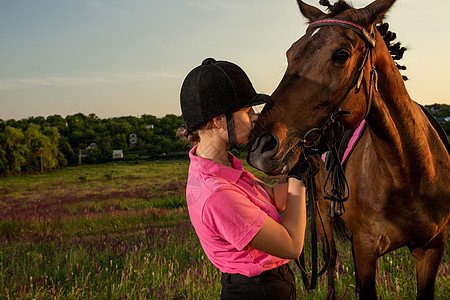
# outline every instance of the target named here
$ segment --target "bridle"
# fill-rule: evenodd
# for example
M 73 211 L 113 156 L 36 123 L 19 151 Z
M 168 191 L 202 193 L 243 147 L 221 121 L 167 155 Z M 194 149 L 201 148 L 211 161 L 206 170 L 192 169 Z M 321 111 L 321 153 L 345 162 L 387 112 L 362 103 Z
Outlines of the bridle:
M 371 65 L 369 84 L 369 93 L 364 120 L 368 115 L 370 110 L 373 94 L 373 90 L 378 91 L 377 83 L 378 77 L 374 64 L 373 55 L 373 50 L 375 46 L 374 29 L 372 24 L 371 33 L 355 23 L 338 19 L 327 18 L 311 23 L 308 28 L 312 28 L 326 26 L 337 26 L 350 29 L 357 33 L 365 42 L 365 49 L 360 67 L 358 69 L 351 85 L 332 113 L 318 127 L 310 129 L 297 144 L 304 150 L 313 153 L 320 148 L 320 144 L 323 138 L 334 163 L 327 166 L 328 174 L 324 186 L 325 199 L 331 200 L 330 216 L 333 217 L 342 215 L 344 208 L 343 203 L 349 198 L 348 186 L 342 166 L 337 153 L 336 145 L 342 137 L 344 132 L 344 126 L 339 122 L 338 117 L 347 114 L 351 112 L 342 110 L 342 106 L 348 101 L 350 93 L 354 90 L 359 91 L 364 74 L 364 67 L 370 55 Z M 312 267 L 311 274 L 307 274 L 304 259 L 304 250 L 299 259 L 294 260 L 300 269 L 303 281 L 308 290 L 314 289 L 316 285 L 317 277 L 325 273 L 330 263 L 330 251 L 329 244 L 325 229 L 317 206 L 317 194 L 315 188 L 314 174 L 308 180 L 307 185 L 308 203 L 310 211 L 311 221 Z M 325 264 L 320 271 L 318 271 L 317 256 L 317 232 L 315 220 L 316 210 L 322 225 L 325 238 L 327 252 Z M 329 192 L 326 188 L 330 180 L 331 182 Z M 337 213 L 334 211 L 337 204 Z M 308 141 L 309 136 L 313 137 Z M 311 281 L 307 280 L 310 276 Z
M 328 18 L 312 22 L 307 29 L 311 28 L 327 26 L 337 26 L 347 28 L 352 30 L 355 32 L 364 40 L 366 47 L 361 64 L 356 73 L 351 86 L 334 110 L 320 126 L 310 129 L 303 137 L 300 141 L 305 148 L 312 148 L 318 146 L 321 138 L 327 129 L 336 123 L 339 116 L 345 114 L 350 114 L 350 112 L 342 110 L 342 106 L 347 102 L 350 94 L 354 89 L 359 90 L 364 76 L 364 67 L 370 55 L 371 67 L 369 85 L 369 96 L 367 102 L 366 111 L 364 119 L 368 116 L 370 110 L 373 94 L 373 88 L 378 91 L 377 83 L 378 77 L 373 59 L 373 50 L 376 43 L 373 34 L 373 24 L 370 33 L 365 29 L 359 25 L 348 21 L 337 19 Z M 308 137 L 316 133 L 309 142 Z
M 305 149 L 316 148 L 318 147 L 323 137 L 334 162 L 333 168 L 329 170 L 325 183 L 324 190 L 325 195 L 324 198 L 331 201 L 331 209 L 330 213 L 331 217 L 335 217 L 335 207 L 337 203 L 337 216 L 342 215 L 343 208 L 343 204 L 348 198 L 348 186 L 343 169 L 340 164 L 340 160 L 337 154 L 336 145 L 341 138 L 344 132 L 344 126 L 339 122 L 338 117 L 345 114 L 350 114 L 350 112 L 342 110 L 342 106 L 348 101 L 350 93 L 354 90 L 359 91 L 364 74 L 366 63 L 370 55 L 370 60 L 371 66 L 369 84 L 369 95 L 367 101 L 364 119 L 368 116 L 372 102 L 373 90 L 378 91 L 378 75 L 374 66 L 373 51 L 376 43 L 374 35 L 374 28 L 372 24 L 370 33 L 360 25 L 344 20 L 328 18 L 310 23 L 307 29 L 328 26 L 338 26 L 352 30 L 357 33 L 359 37 L 363 39 L 365 43 L 365 49 L 362 61 L 354 77 L 351 85 L 332 113 L 322 123 L 319 127 L 313 128 L 308 131 L 300 141 Z M 316 134 L 309 143 L 307 138 L 314 133 Z M 330 190 L 325 189 L 330 179 L 331 185 Z
M 349 88 L 334 110 L 319 126 L 311 129 L 299 140 L 298 145 L 306 151 L 314 153 L 314 150 L 320 148 L 320 143 L 325 144 L 336 163 L 340 161 L 337 154 L 336 145 L 341 138 L 344 132 L 344 126 L 340 123 L 338 119 L 341 115 L 350 114 L 349 111 L 342 110 L 343 105 L 348 101 L 350 95 L 353 90 L 359 91 L 364 74 L 366 63 L 370 56 L 371 66 L 369 84 L 369 92 L 364 119 L 368 116 L 373 98 L 373 90 L 378 91 L 378 75 L 374 66 L 373 51 L 376 43 L 374 35 L 374 28 L 372 24 L 370 33 L 360 25 L 344 20 L 330 18 L 326 18 L 311 23 L 308 28 L 314 28 L 326 26 L 338 26 L 352 30 L 357 33 L 360 38 L 364 40 L 365 44 L 365 49 L 361 64 L 358 69 Z M 348 185 L 342 167 L 338 164 L 329 170 L 324 189 L 325 194 L 325 198 L 331 200 L 331 216 L 335 217 L 335 205 L 338 204 L 338 216 L 342 214 L 343 204 L 348 198 Z M 331 185 L 330 190 L 325 189 L 330 179 Z

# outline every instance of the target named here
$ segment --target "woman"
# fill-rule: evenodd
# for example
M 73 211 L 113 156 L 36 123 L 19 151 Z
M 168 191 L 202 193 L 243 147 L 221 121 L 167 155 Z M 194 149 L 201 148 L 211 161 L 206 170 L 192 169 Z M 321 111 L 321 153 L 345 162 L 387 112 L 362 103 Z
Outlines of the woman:
M 228 151 L 234 145 L 245 144 L 257 118 L 252 106 L 265 103 L 269 96 L 256 93 L 244 70 L 232 63 L 208 58 L 199 66 L 191 71 L 184 80 L 181 91 L 181 107 L 184 121 L 183 126 L 185 136 L 196 144 L 191 150 L 189 155 L 191 160 L 186 192 L 190 218 L 205 252 L 212 263 L 222 271 L 222 299 L 295 299 L 295 286 L 293 274 L 288 265 L 289 259 L 298 257 L 302 251 L 306 224 L 305 186 L 301 179 L 308 169 L 308 164 L 296 165 L 295 171 L 272 186 L 263 183 L 243 168 L 241 162 Z M 278 211 L 284 211 L 282 220 Z

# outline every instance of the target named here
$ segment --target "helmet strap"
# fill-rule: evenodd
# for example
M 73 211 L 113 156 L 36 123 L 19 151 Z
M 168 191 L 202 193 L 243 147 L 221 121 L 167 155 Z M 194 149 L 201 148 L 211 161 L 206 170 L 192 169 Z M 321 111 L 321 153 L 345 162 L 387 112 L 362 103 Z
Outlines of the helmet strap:
M 232 111 L 226 113 L 227 126 L 229 143 L 229 148 L 230 150 L 234 148 L 236 145 L 235 129 L 233 117 L 233 113 Z

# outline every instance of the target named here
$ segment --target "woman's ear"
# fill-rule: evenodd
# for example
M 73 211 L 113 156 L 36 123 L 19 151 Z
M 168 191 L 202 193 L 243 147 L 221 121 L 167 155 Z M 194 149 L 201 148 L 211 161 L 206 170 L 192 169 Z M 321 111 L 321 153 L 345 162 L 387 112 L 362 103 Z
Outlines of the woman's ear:
M 212 122 L 216 128 L 221 129 L 226 129 L 226 119 L 224 114 L 222 115 L 218 115 L 220 116 L 213 117 Z

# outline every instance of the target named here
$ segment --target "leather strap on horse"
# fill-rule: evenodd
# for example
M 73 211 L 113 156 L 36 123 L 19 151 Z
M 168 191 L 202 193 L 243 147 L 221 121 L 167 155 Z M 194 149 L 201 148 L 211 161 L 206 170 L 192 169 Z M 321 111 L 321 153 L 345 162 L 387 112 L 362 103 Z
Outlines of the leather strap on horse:
M 310 228 L 312 253 L 312 258 L 311 275 L 306 271 L 305 258 L 305 254 L 303 250 L 299 258 L 300 259 L 295 259 L 295 263 L 300 268 L 302 279 L 307 290 L 313 290 L 316 286 L 318 277 L 324 274 L 327 270 L 330 264 L 331 259 L 331 255 L 329 243 L 321 216 L 320 212 L 317 206 L 317 194 L 315 184 L 314 175 L 309 177 L 306 185 L 307 189 L 308 205 L 311 222 Z M 316 210 L 319 217 L 324 234 L 324 238 L 326 246 L 325 264 L 319 272 L 318 269 L 318 246 L 317 235 L 316 214 Z
M 369 44 L 373 47 L 375 47 L 375 38 L 370 34 L 361 26 L 352 22 L 344 20 L 338 19 L 329 18 L 325 18 L 325 19 L 320 20 L 310 23 L 309 27 L 313 28 L 314 27 L 330 26 L 331 25 L 348 28 L 356 32 L 365 42 Z
M 328 150 L 326 161 L 326 169 L 328 172 L 324 185 L 324 198 L 331 201 L 330 215 L 331 217 L 342 216 L 344 209 L 343 203 L 349 198 L 349 189 L 343 167 L 340 162 L 340 159 L 338 153 L 337 145 L 344 133 L 344 127 L 338 121 L 335 125 L 325 132 L 325 140 Z
M 373 96 L 373 89 L 378 92 L 378 75 L 374 66 L 373 51 L 376 43 L 373 33 L 373 25 L 370 33 L 360 25 L 344 20 L 328 18 L 312 22 L 308 28 L 327 26 L 337 26 L 350 29 L 357 33 L 364 41 L 366 45 L 361 64 L 357 71 L 349 88 L 334 110 L 330 115 L 319 127 L 309 130 L 301 140 L 305 148 L 310 148 L 319 147 L 322 138 L 325 137 L 325 143 L 334 162 L 328 169 L 328 173 L 324 188 L 325 198 L 331 201 L 330 215 L 333 217 L 342 215 L 344 208 L 343 204 L 348 198 L 348 184 L 346 180 L 344 171 L 341 165 L 337 153 L 336 144 L 343 134 L 343 125 L 339 122 L 338 117 L 344 114 L 350 114 L 350 112 L 342 110 L 342 108 L 349 98 L 350 93 L 355 89 L 359 91 L 364 75 L 364 68 L 370 56 L 371 67 L 370 74 L 368 92 L 369 92 L 364 119 L 368 116 L 370 109 Z M 331 188 L 327 191 L 327 185 L 330 181 Z M 337 205 L 337 214 L 335 211 Z

